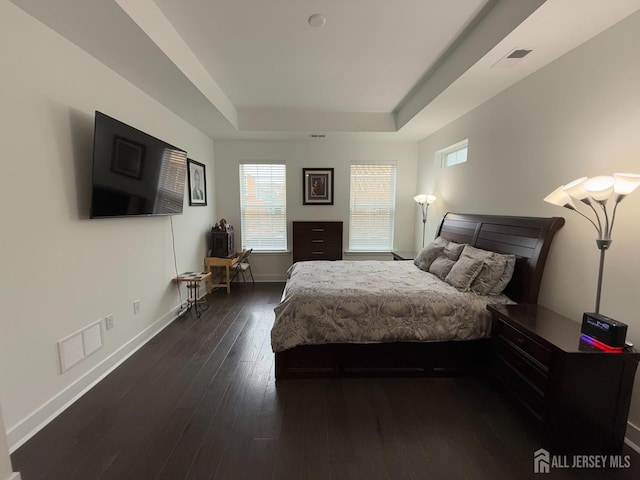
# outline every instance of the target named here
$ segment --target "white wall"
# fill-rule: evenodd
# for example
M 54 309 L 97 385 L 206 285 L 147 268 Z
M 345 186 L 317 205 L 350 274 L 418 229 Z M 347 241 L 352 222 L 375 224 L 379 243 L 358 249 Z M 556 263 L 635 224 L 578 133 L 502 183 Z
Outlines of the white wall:
M 412 198 L 415 193 L 415 177 L 418 147 L 417 143 L 331 141 L 327 138 L 293 141 L 259 141 L 215 140 L 216 184 L 216 198 L 219 214 L 234 225 L 239 249 L 241 233 L 240 225 L 239 180 L 239 162 L 244 161 L 285 161 L 287 170 L 287 212 L 289 249 L 291 249 L 291 220 L 343 220 L 343 245 L 346 251 L 348 247 L 350 164 L 356 162 L 371 162 L 394 161 L 397 166 L 396 212 L 394 239 L 394 249 L 407 250 L 413 248 L 413 236 L 416 219 L 416 205 Z M 302 168 L 334 168 L 334 205 L 303 205 L 302 178 Z M 257 280 L 284 280 L 286 270 L 291 264 L 291 254 L 252 254 L 252 268 Z M 345 259 L 373 258 L 376 256 L 345 255 Z M 388 253 L 380 258 L 392 258 Z
M 579 177 L 618 172 L 640 172 L 640 35 L 640 14 L 636 14 L 504 92 L 420 143 L 419 178 L 420 189 L 438 196 L 428 227 L 432 236 L 435 229 L 437 217 L 446 211 L 541 216 L 565 216 L 566 224 L 554 240 L 542 285 L 540 303 L 576 320 L 581 319 L 582 312 L 594 310 L 599 251 L 595 245 L 596 231 L 588 222 L 569 210 L 547 204 L 542 199 L 558 186 Z M 619 204 L 612 245 L 607 254 L 603 284 L 601 312 L 629 324 L 628 339 L 640 346 L 640 321 L 637 301 L 640 265 L 640 191 Z M 468 163 L 444 169 L 435 168 L 434 155 L 435 151 L 465 138 L 469 139 Z M 637 375 L 630 419 L 635 425 L 640 425 L 640 379 Z M 640 430 L 627 430 L 627 436 L 640 446 Z
M 10 445 L 15 447 L 24 436 L 111 367 L 141 341 L 173 318 L 173 310 L 180 302 L 171 279 L 174 274 L 170 217 L 89 220 L 89 209 L 94 109 L 101 111 L 188 151 L 189 157 L 207 165 L 209 177 L 213 175 L 213 141 L 90 56 L 5 0 L 0 0 L 0 57 L 2 61 L 0 130 L 2 134 L 2 174 L 0 193 L 3 219 L 0 252 L 2 275 L 0 330 L 0 395 Z M 205 251 L 205 234 L 215 217 L 215 184 L 208 181 L 209 207 L 189 207 L 185 198 L 184 215 L 174 217 L 178 270 L 200 269 Z M 111 313 L 115 317 L 115 328 L 105 333 L 105 347 L 64 374 L 60 374 L 56 341 Z M 142 312 L 134 317 L 132 301 L 141 299 Z

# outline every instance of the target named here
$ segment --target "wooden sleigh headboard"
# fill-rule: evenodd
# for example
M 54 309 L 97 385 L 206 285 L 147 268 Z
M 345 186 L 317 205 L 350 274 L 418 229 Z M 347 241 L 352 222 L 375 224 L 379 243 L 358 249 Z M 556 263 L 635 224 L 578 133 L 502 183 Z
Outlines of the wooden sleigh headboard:
M 515 254 L 516 264 L 513 276 L 504 293 L 517 303 L 537 303 L 540 286 L 550 245 L 555 234 L 564 224 L 564 218 L 560 217 L 547 218 L 448 213 L 442 218 L 436 235 L 460 243 L 466 243 L 479 248 L 505 254 Z

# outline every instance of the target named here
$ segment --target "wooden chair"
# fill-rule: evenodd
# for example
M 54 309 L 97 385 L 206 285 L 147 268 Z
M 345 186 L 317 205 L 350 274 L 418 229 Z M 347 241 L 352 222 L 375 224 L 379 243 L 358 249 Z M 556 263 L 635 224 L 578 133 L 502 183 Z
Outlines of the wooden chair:
M 249 262 L 249 257 L 252 253 L 252 249 L 248 249 L 243 251 L 237 263 L 232 266 L 233 274 L 231 278 L 231 282 L 235 279 L 238 274 L 241 274 L 245 287 L 247 286 L 245 274 L 248 271 L 251 277 L 252 282 L 255 286 L 255 282 Z

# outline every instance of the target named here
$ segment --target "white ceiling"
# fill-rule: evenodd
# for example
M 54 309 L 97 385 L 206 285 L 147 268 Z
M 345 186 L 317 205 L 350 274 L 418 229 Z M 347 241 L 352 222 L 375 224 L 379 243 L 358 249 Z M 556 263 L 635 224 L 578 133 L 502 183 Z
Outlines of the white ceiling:
M 305 138 L 311 133 L 326 133 L 329 138 L 420 140 L 639 9 L 640 0 L 312 0 L 55 0 L 10 0 L 17 5 L 94 56 L 212 138 Z M 515 48 L 533 49 L 532 53 L 509 68 L 491 68 L 494 64 Z M 326 16 L 326 25 L 318 28 L 308 25 L 307 18 L 316 12 Z
M 478 13 L 487 0 L 452 1 L 448 0 L 256 0 L 212 0 L 207 2 L 196 0 L 155 0 L 158 6 L 236 107 L 270 107 L 355 112 L 391 112 L 430 67 Z M 327 20 L 322 28 L 311 27 L 306 20 L 312 13 L 322 13 Z

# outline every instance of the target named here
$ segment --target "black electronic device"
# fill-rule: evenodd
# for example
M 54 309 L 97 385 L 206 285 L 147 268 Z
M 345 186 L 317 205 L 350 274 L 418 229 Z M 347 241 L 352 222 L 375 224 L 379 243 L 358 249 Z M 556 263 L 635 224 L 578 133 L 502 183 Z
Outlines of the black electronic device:
M 584 313 L 582 322 L 581 333 L 585 335 L 599 343 L 607 347 L 617 349 L 622 349 L 625 345 L 627 329 L 627 325 L 598 313 Z
M 187 156 L 186 152 L 163 141 L 100 112 L 96 111 L 93 152 L 92 194 L 90 218 L 165 215 L 181 214 L 183 210 Z

